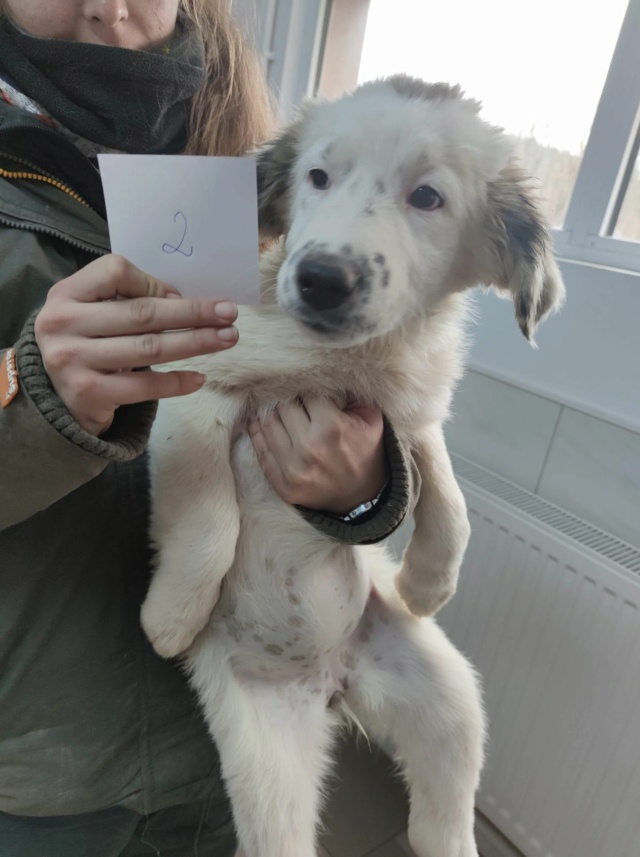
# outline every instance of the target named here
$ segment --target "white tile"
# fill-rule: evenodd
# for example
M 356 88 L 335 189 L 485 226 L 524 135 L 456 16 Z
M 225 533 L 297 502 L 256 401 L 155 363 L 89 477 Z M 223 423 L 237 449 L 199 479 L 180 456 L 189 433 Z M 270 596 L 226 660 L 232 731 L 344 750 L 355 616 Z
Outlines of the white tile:
M 560 412 L 560 406 L 541 397 L 473 371 L 469 371 L 463 380 L 454 398 L 451 419 L 444 429 L 450 449 L 530 490 L 535 490 Z
M 390 761 L 384 754 L 377 750 L 371 751 L 361 738 L 357 743 L 352 736 L 342 747 L 336 775 L 329 784 L 329 801 L 324 815 L 325 831 L 321 838 L 321 846 L 333 857 L 362 857 L 392 839 L 406 827 L 408 818 L 408 806 L 405 790 Z
M 640 548 L 640 435 L 566 408 L 561 417 L 539 489 L 540 495 Z

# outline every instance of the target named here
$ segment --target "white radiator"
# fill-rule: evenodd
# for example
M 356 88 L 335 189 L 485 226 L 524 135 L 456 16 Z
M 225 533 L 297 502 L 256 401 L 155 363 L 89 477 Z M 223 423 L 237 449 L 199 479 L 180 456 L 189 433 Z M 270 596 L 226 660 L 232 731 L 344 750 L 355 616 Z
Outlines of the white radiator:
M 478 801 L 479 810 L 527 857 L 640 857 L 640 552 L 590 525 L 460 457 L 453 456 L 457 476 L 466 496 L 473 531 L 457 594 L 439 615 L 440 622 L 457 646 L 474 662 L 483 677 L 491 738 Z

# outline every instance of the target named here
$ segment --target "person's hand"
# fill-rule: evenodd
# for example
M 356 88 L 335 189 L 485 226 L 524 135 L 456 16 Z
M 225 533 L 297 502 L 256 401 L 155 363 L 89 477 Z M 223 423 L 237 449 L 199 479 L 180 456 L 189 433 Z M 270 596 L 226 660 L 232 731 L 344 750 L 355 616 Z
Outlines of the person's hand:
M 375 407 L 353 404 L 342 410 L 332 401 L 314 398 L 282 407 L 260 422 L 253 417 L 248 424 L 248 430 L 265 474 L 275 491 L 287 503 L 337 514 L 347 514 L 359 505 L 376 497 L 384 486 L 386 471 L 383 443 L 383 421 L 381 412 Z
M 56 391 L 76 421 L 88 432 L 98 435 L 109 429 L 118 406 L 192 393 L 203 385 L 205 378 L 199 372 L 183 371 L 157 372 L 136 369 L 230 348 L 239 337 L 233 325 L 238 309 L 228 301 L 182 299 L 176 290 L 144 273 L 121 257 L 109 255 L 95 261 L 50 289 L 44 306 L 36 318 L 35 335 L 47 373 Z

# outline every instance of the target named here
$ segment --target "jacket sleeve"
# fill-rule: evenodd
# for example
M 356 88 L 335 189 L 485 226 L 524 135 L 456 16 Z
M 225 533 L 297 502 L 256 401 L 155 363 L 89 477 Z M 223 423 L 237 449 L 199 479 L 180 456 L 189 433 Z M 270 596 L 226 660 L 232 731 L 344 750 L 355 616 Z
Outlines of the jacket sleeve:
M 421 479 L 409 448 L 401 443 L 389 422 L 385 418 L 384 431 L 384 442 L 389 478 L 387 485 L 379 502 L 370 512 L 349 522 L 327 513 L 301 508 L 299 510 L 305 519 L 316 528 L 338 541 L 350 544 L 372 544 L 388 538 L 401 524 L 414 507 L 420 491 Z
M 18 391 L 10 403 L 0 409 L 0 530 L 18 523 L 46 508 L 99 474 L 111 462 L 132 459 L 144 450 L 155 414 L 156 402 L 120 408 L 108 433 L 99 439 L 83 430 L 74 420 L 54 390 L 45 371 L 33 331 L 38 305 L 44 302 L 47 289 L 55 282 L 73 273 L 74 263 L 67 252 L 60 255 L 46 236 L 12 229 L 1 229 L 0 234 L 0 361 L 9 348 L 14 348 Z M 10 338 L 20 318 L 23 322 L 27 320 L 17 340 Z

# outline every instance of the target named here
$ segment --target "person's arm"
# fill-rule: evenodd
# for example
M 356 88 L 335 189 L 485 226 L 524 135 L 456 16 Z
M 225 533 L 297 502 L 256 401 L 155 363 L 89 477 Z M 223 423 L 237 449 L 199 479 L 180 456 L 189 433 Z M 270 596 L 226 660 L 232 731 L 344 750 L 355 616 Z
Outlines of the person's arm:
M 0 368 L 4 382 L 0 384 L 6 398 L 0 410 L 0 530 L 22 521 L 48 506 L 99 474 L 110 460 L 122 460 L 135 456 L 144 448 L 155 409 L 153 404 L 136 406 L 120 414 L 108 437 L 99 439 L 81 430 L 53 389 L 44 368 L 33 330 L 36 308 L 45 301 L 47 292 L 52 283 L 69 275 L 77 266 L 75 255 L 66 245 L 41 233 L 11 228 L 0 228 Z M 18 373 L 10 382 L 8 373 Z
M 54 270 L 42 309 L 33 311 L 15 344 L 0 341 L 4 359 L 2 372 L 16 371 L 17 390 L 0 410 L 0 529 L 19 523 L 98 475 L 110 461 L 123 461 L 139 455 L 146 446 L 158 398 L 189 393 L 200 387 L 204 379 L 198 373 L 135 371 L 146 366 L 230 347 L 234 342 L 219 340 L 220 328 L 229 326 L 229 319 L 218 318 L 216 301 L 164 300 L 174 290 L 154 280 L 119 258 L 106 256 L 56 283 Z M 6 242 L 0 285 L 0 318 L 4 301 L 7 319 L 18 287 L 29 290 L 31 273 L 23 240 L 17 243 L 15 231 L 7 230 Z M 34 258 L 43 257 L 43 237 L 32 234 Z M 0 330 L 3 340 L 8 332 Z
M 411 450 L 400 442 L 389 422 L 385 420 L 383 438 L 384 454 L 387 467 L 387 480 L 377 501 L 371 510 L 347 522 L 342 515 L 299 507 L 301 514 L 317 529 L 344 543 L 351 544 L 373 544 L 387 539 L 404 521 L 414 508 L 420 492 L 421 480 Z
M 355 405 L 344 410 L 326 399 L 314 399 L 281 407 L 260 423 L 254 419 L 249 424 L 249 432 L 266 476 L 280 497 L 297 508 L 309 523 L 336 540 L 351 544 L 368 544 L 382 541 L 393 533 L 413 508 L 420 490 L 420 479 L 410 451 L 400 443 L 391 426 L 375 408 Z M 368 510 L 347 521 L 350 511 L 375 501 Z
M 25 328 L 22 336 L 12 348 L 12 357 L 9 361 L 17 370 L 17 391 L 11 402 L 0 410 L 0 530 L 21 522 L 49 506 L 99 474 L 110 461 L 122 461 L 136 457 L 144 450 L 155 412 L 155 403 L 138 404 L 121 410 L 107 435 L 102 438 L 93 436 L 78 425 L 54 390 L 44 369 L 41 356 L 33 335 L 33 317 Z M 10 370 L 5 358 L 2 363 L 2 372 Z

